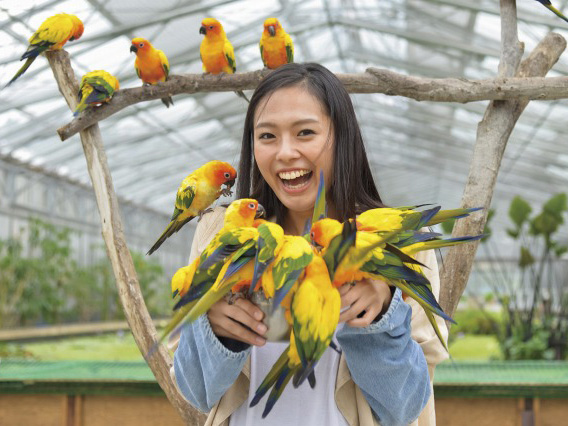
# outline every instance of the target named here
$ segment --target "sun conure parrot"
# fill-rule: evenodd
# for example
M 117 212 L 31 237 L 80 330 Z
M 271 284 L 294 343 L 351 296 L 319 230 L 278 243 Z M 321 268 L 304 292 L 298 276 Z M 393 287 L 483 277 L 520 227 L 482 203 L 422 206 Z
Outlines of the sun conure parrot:
M 249 296 L 256 289 L 258 280 L 260 280 L 266 269 L 275 259 L 282 247 L 284 242 L 284 232 L 281 226 L 275 223 L 267 221 L 258 225 L 259 236 L 257 242 L 257 250 L 254 262 L 254 268 L 253 277 L 249 291 Z
M 307 266 L 312 261 L 314 254 L 313 250 L 309 243 L 303 237 L 288 235 L 284 235 L 282 245 L 275 258 L 268 266 L 262 275 L 262 288 L 267 298 L 272 298 L 273 311 L 280 304 Z
M 559 17 L 565 21 L 568 22 L 568 18 L 564 15 L 556 8 L 553 6 L 549 0 L 536 0 Z
M 294 376 L 293 383 L 295 387 L 300 386 L 307 377 L 310 381 L 310 386 L 315 387 L 315 379 L 312 374 L 315 366 L 329 345 L 339 322 L 341 300 L 338 290 L 332 286 L 326 264 L 319 255 L 314 255 L 312 260 L 306 267 L 304 273 L 293 292 L 290 310 L 292 321 L 292 331 L 290 337 L 290 344 L 278 359 L 257 390 L 249 406 L 255 406 L 271 387 L 272 389 L 265 406 L 262 416 L 264 418 L 268 415 L 290 379 Z
M 236 63 L 233 46 L 227 37 L 221 23 L 217 20 L 213 18 L 207 18 L 202 21 L 199 33 L 205 35 L 200 45 L 200 55 L 203 66 L 203 72 L 211 74 L 221 74 L 219 73 L 234 74 L 236 71 Z M 249 102 L 245 94 L 241 91 L 236 91 L 236 94 Z
M 263 208 L 255 199 L 240 199 L 232 202 L 225 213 L 224 224 L 223 228 L 216 234 L 208 245 L 198 257 L 188 266 L 181 268 L 177 271 L 172 280 L 172 290 L 174 297 L 181 296 L 179 300 L 174 307 L 175 313 L 162 332 L 160 337 L 147 354 L 147 359 L 154 353 L 161 341 L 174 330 L 180 330 L 180 324 L 188 320 L 188 314 L 197 304 L 199 300 L 214 284 L 217 280 L 220 272 L 229 256 L 245 251 L 250 247 L 250 241 L 255 239 L 258 235 L 258 230 L 252 226 L 256 217 L 265 213 Z
M 119 83 L 118 79 L 106 71 L 101 70 L 98 70 L 87 73 L 82 77 L 78 97 L 79 102 L 73 115 L 76 116 L 90 105 L 99 105 L 109 101 L 112 97 L 115 91 L 119 90 Z
M 234 185 L 237 174 L 236 170 L 228 163 L 214 160 L 205 164 L 193 172 L 184 179 L 177 191 L 174 210 L 170 223 L 154 245 L 150 249 L 147 254 L 151 254 L 158 249 L 165 240 L 174 233 L 179 231 L 183 225 L 202 213 L 216 200 L 222 195 L 231 195 L 230 188 Z M 221 189 L 222 185 L 226 185 L 225 189 Z
M 257 239 L 258 231 L 253 225 L 256 217 L 264 214 L 264 209 L 255 199 L 240 199 L 232 202 L 226 210 L 223 226 L 197 258 L 184 271 L 185 280 L 177 279 L 175 284 L 172 280 L 172 291 L 174 297 L 178 295 L 182 298 L 174 310 L 202 296 L 213 284 L 217 279 L 218 275 L 226 260 L 252 238 Z M 191 287 L 191 294 L 187 294 Z
M 422 211 L 417 211 L 413 209 L 418 206 L 411 207 L 377 208 L 368 210 L 360 214 L 357 218 L 357 226 L 359 230 L 373 232 L 383 232 L 386 230 L 391 230 L 400 225 L 405 224 L 406 229 L 419 231 L 423 226 L 431 226 L 445 221 L 449 219 L 457 219 L 466 217 L 471 213 L 482 208 L 477 208 L 442 210 L 438 207 Z
M 6 86 L 10 85 L 24 73 L 39 55 L 48 50 L 58 50 L 62 48 L 67 41 L 72 41 L 77 40 L 82 36 L 84 29 L 82 21 L 74 15 L 62 13 L 50 17 L 45 20 L 34 34 L 29 38 L 29 45 L 26 51 L 22 56 L 20 60 L 27 59 L 24 64 L 7 84 Z
M 164 52 L 153 47 L 149 41 L 143 38 L 134 38 L 131 42 L 130 52 L 135 52 L 136 56 L 135 65 L 135 69 L 138 76 L 146 85 L 154 85 L 160 82 L 164 82 L 168 79 L 170 67 L 169 62 Z M 171 95 L 160 100 L 168 107 L 174 103 Z
M 397 249 L 387 245 L 377 246 L 369 253 L 363 257 L 359 253 L 366 247 L 373 246 L 375 240 L 382 239 L 378 235 L 358 230 L 356 246 L 349 249 L 342 262 L 334 262 L 328 261 L 328 270 L 332 264 L 330 272 L 333 278 L 333 285 L 337 287 L 349 282 L 367 279 L 381 279 L 401 289 L 404 294 L 416 300 L 423 308 L 437 335 L 445 347 L 445 343 L 433 316 L 433 312 L 449 321 L 454 322 L 440 307 L 431 290 L 430 282 L 423 274 L 419 264 L 406 253 L 404 249 Z M 324 258 L 329 257 L 331 251 L 336 251 L 334 245 L 338 238 L 344 239 L 340 234 L 342 225 L 331 219 L 324 219 L 315 223 L 312 227 L 311 235 L 315 245 L 323 247 Z M 412 252 L 412 246 L 408 246 L 409 252 Z
M 280 66 L 294 61 L 294 46 L 291 37 L 284 30 L 279 22 L 277 18 L 267 18 L 264 23 L 264 29 L 259 43 L 260 53 L 264 66 L 270 69 L 275 69 Z

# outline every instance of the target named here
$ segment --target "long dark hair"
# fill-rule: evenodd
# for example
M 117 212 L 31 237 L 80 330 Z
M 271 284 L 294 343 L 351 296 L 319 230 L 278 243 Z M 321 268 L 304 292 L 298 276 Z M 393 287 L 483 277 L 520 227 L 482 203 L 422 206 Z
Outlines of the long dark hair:
M 245 121 L 238 175 L 237 198 L 255 198 L 264 206 L 268 217 L 275 215 L 278 223 L 282 224 L 286 213 L 286 209 L 263 178 L 254 158 L 254 116 L 260 101 L 279 89 L 299 85 L 303 85 L 324 107 L 332 122 L 334 141 L 333 170 L 332 181 L 327 196 L 333 203 L 339 220 L 343 221 L 371 208 L 384 207 L 373 178 L 367 158 L 360 130 L 350 97 L 340 80 L 326 68 L 316 63 L 291 63 L 280 67 L 265 77 L 257 87 L 250 101 Z

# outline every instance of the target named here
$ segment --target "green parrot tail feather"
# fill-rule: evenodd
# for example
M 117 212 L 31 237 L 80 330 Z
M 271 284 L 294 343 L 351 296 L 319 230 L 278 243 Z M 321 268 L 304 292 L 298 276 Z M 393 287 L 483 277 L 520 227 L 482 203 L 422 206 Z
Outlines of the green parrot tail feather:
M 147 253 L 147 255 L 150 255 L 158 249 L 168 237 L 179 231 L 184 225 L 196 216 L 191 216 L 180 222 L 176 220 L 170 222 L 166 229 L 150 249 Z
M 243 91 L 235 91 L 236 95 L 242 98 L 246 101 L 248 102 L 246 103 L 250 103 L 250 101 L 246 95 L 245 95 Z
M 258 404 L 262 398 L 266 393 L 276 382 L 280 376 L 285 370 L 287 368 L 288 358 L 288 352 L 291 346 L 288 346 L 283 352 L 263 381 L 259 386 L 249 406 L 253 407 Z
M 17 72 L 11 80 L 6 84 L 4 88 L 8 87 L 10 85 L 16 80 L 23 74 L 24 74 L 34 61 L 35 60 L 37 56 L 30 56 L 23 65 Z

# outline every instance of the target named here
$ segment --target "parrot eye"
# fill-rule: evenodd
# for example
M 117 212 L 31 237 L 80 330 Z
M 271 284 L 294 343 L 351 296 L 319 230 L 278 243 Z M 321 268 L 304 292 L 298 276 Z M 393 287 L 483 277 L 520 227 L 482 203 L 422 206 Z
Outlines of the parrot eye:
M 227 180 L 228 179 L 230 178 L 230 173 L 226 172 L 225 171 L 224 176 Z
M 212 26 L 209 26 L 209 29 L 212 30 L 214 29 L 214 26 L 210 25 Z
M 248 207 L 251 209 L 254 209 L 252 210 L 256 209 L 256 207 L 255 203 L 249 203 Z
M 315 238 L 315 233 L 313 230 L 310 234 L 312 240 L 316 239 Z
M 139 46 L 140 48 L 144 47 L 144 43 L 140 43 Z

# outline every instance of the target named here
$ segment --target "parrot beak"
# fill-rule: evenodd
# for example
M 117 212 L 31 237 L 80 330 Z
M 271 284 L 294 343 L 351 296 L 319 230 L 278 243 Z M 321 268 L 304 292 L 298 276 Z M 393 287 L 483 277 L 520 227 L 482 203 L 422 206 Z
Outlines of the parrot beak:
M 268 30 L 271 36 L 275 36 L 275 29 L 274 25 L 270 25 L 269 27 L 268 25 Z
M 257 219 L 263 217 L 265 217 L 266 213 L 265 209 L 264 208 L 261 204 L 258 204 L 257 213 L 256 211 L 255 218 Z
M 136 46 L 132 45 L 131 44 L 130 51 L 131 52 L 137 53 L 138 49 Z
M 206 28 L 205 26 L 201 26 L 199 30 L 199 33 L 205 35 L 206 35 Z
M 225 183 L 225 184 L 228 189 L 232 188 L 234 185 L 236 180 L 234 179 L 226 182 Z

